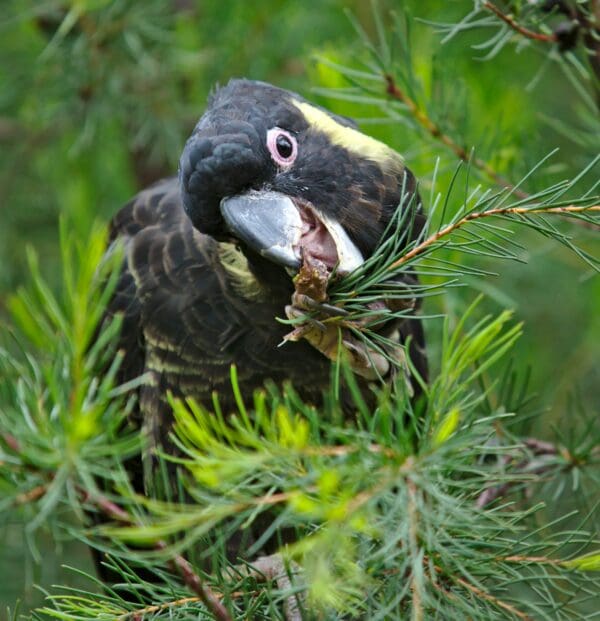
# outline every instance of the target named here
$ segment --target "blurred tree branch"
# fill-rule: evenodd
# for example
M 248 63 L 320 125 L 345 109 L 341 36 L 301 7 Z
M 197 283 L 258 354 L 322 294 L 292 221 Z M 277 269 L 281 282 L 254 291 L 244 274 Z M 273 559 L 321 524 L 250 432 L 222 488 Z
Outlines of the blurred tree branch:
M 521 25 L 510 15 L 504 13 L 493 3 L 487 0 L 483 2 L 483 6 L 494 14 L 515 31 L 521 35 L 532 40 L 550 43 L 556 43 L 558 39 L 556 34 L 547 34 L 533 31 Z
M 425 130 L 435 139 L 439 141 L 449 148 L 460 160 L 466 163 L 470 163 L 482 171 L 495 183 L 501 187 L 507 188 L 519 198 L 527 198 L 528 194 L 522 190 L 517 188 L 502 176 L 487 163 L 478 157 L 473 158 L 466 148 L 461 146 L 452 138 L 441 130 L 439 126 L 429 118 L 426 112 L 422 109 L 404 92 L 398 86 L 393 76 L 388 74 L 384 76 L 387 86 L 386 91 L 389 96 L 405 104 L 408 110 Z

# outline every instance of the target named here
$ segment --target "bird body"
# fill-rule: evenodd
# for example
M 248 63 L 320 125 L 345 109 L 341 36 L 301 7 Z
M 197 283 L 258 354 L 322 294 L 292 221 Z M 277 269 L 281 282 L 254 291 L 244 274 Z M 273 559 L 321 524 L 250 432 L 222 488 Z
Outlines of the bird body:
M 268 379 L 280 384 L 289 379 L 304 400 L 318 404 L 330 378 L 330 359 L 306 340 L 281 344 L 290 327 L 278 322 L 294 293 L 293 275 L 309 256 L 330 270 L 348 271 L 373 252 L 400 203 L 402 188 L 416 193 L 416 182 L 398 154 L 385 145 L 360 133 L 352 122 L 315 106 L 297 95 L 258 81 L 234 80 L 214 93 L 182 154 L 178 178 L 167 179 L 141 192 L 113 218 L 110 239 L 124 246 L 125 259 L 108 314 L 123 314 L 121 379 L 126 380 L 144 374 L 147 379 L 139 391 L 139 418 L 157 440 L 164 439 L 171 426 L 166 394 L 193 398 L 211 408 L 213 391 L 217 391 L 223 411 L 235 409 L 230 382 L 230 365 L 235 364 L 242 394 L 249 396 Z M 412 333 L 415 347 L 423 344 L 419 320 L 411 319 L 384 327 L 399 334 L 401 341 Z M 359 378 L 366 391 L 367 379 Z
M 177 179 L 173 178 L 161 182 L 142 192 L 115 217 L 112 223 L 112 238 L 123 243 L 125 254 L 123 270 L 110 307 L 111 313 L 123 314 L 120 347 L 124 356 L 120 374 L 123 381 L 145 374 L 148 378 L 140 390 L 139 403 L 142 419 L 158 433 L 161 426 L 168 430 L 169 418 L 166 396 L 168 390 L 176 396 L 193 397 L 200 403 L 211 404 L 213 391 L 217 391 L 224 412 L 235 408 L 230 381 L 230 366 L 235 363 L 241 393 L 251 396 L 253 390 L 263 386 L 266 378 L 279 383 L 289 379 L 311 402 L 317 402 L 329 379 L 329 361 L 305 341 L 279 347 L 290 328 L 276 321 L 276 317 L 282 317 L 293 292 L 293 285 L 290 277 L 255 276 L 245 256 L 234 244 L 217 240 L 196 230 L 183 210 Z

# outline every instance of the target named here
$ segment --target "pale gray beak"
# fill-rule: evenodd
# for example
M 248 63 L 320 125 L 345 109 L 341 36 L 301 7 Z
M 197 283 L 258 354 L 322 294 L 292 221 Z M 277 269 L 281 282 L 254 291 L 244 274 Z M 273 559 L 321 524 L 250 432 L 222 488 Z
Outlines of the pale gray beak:
M 298 271 L 302 263 L 303 252 L 312 252 L 312 248 L 308 245 L 314 237 L 307 229 L 307 224 L 299 209 L 290 197 L 279 192 L 250 190 L 246 193 L 223 199 L 220 206 L 221 212 L 228 228 L 235 236 L 264 257 L 287 268 Z M 338 273 L 343 274 L 349 273 L 361 265 L 364 261 L 361 253 L 338 222 L 311 207 L 312 212 L 325 234 L 329 235 L 337 256 L 333 261 L 337 266 Z

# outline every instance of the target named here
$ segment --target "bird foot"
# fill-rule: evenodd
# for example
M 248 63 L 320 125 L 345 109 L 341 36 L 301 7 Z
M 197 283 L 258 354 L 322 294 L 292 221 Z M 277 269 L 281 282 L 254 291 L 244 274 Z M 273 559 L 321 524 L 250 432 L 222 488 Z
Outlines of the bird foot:
M 290 319 L 295 320 L 302 319 L 303 321 L 291 332 L 285 336 L 283 340 L 297 341 L 304 339 L 333 362 L 339 358 L 341 351 L 345 352 L 346 358 L 353 371 L 367 379 L 374 379 L 385 376 L 390 371 L 390 364 L 387 358 L 380 352 L 370 347 L 351 333 L 348 327 L 342 324 L 339 320 L 328 323 L 321 322 L 306 315 L 305 308 L 289 305 L 285 307 L 286 316 Z
M 386 356 L 363 341 L 352 333 L 353 328 L 361 329 L 370 322 L 366 319 L 354 321 L 349 319 L 349 314 L 346 310 L 327 303 L 327 289 L 330 273 L 326 265 L 320 260 L 306 256 L 295 280 L 295 290 L 292 295 L 291 304 L 285 307 L 286 316 L 296 324 L 294 329 L 284 337 L 284 342 L 306 340 L 315 348 L 331 360 L 336 361 L 342 351 L 354 372 L 370 380 L 386 376 L 390 370 L 390 363 Z

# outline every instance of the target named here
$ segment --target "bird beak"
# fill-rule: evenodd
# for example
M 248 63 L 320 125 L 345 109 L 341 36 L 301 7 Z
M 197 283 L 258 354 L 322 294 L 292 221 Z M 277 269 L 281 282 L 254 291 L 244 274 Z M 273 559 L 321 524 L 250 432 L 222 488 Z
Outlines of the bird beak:
M 340 274 L 347 274 L 361 265 L 364 261 L 361 253 L 338 222 L 330 218 L 313 207 L 295 202 L 288 196 L 279 192 L 250 190 L 246 193 L 223 199 L 220 206 L 221 212 L 228 228 L 235 236 L 264 257 L 287 268 L 298 271 L 305 256 L 309 254 L 322 261 L 332 270 L 335 266 Z
M 300 268 L 301 258 L 295 249 L 301 236 L 302 222 L 299 213 L 291 199 L 284 194 L 268 191 L 250 191 L 243 194 L 223 199 L 220 206 L 221 212 L 228 228 L 235 236 L 267 259 L 295 270 Z

